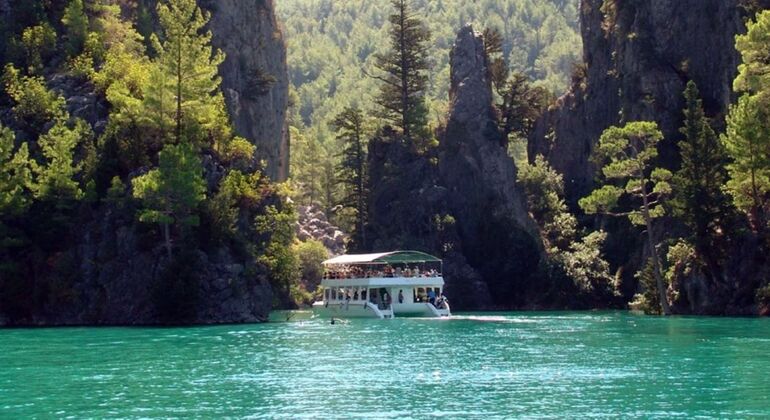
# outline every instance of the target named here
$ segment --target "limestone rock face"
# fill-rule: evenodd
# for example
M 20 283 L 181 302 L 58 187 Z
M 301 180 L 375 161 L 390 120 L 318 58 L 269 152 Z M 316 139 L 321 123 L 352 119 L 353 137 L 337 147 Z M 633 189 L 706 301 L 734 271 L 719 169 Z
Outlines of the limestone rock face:
M 222 87 L 230 116 L 237 133 L 255 144 L 260 158 L 267 160 L 267 174 L 275 181 L 287 180 L 289 167 L 289 139 L 287 119 L 288 93 L 289 84 L 285 42 L 277 21 L 272 0 L 245 1 L 241 0 L 200 0 L 201 5 L 212 12 L 210 25 L 213 35 L 213 45 L 226 53 L 226 61 L 221 65 Z
M 451 66 L 450 115 L 445 134 L 442 138 L 439 157 L 439 166 L 441 182 L 452 190 L 461 194 L 463 204 L 459 210 L 470 208 L 464 204 L 491 202 L 499 204 L 500 210 L 510 213 L 518 224 L 532 235 L 537 235 L 537 228 L 527 213 L 523 197 L 516 188 L 516 168 L 514 162 L 499 141 L 501 135 L 496 122 L 491 83 L 489 76 L 482 35 L 468 25 L 459 31 L 451 56 Z
M 450 56 L 451 66 L 450 112 L 445 132 L 440 137 L 438 176 L 439 183 L 448 191 L 447 210 L 454 217 L 463 255 L 463 264 L 448 263 L 447 288 L 463 289 L 459 283 L 466 285 L 483 278 L 494 306 L 518 306 L 524 304 L 523 296 L 542 256 L 542 251 L 536 226 L 528 214 L 523 197 L 516 187 L 516 166 L 501 143 L 493 101 L 492 89 L 482 35 L 468 25 L 460 30 Z M 465 260 L 476 272 L 463 268 Z M 459 279 L 451 274 L 462 274 Z
M 581 17 L 585 79 L 578 78 L 570 91 L 560 99 L 557 107 L 546 113 L 538 123 L 530 142 L 530 157 L 540 154 L 545 155 L 553 167 L 564 175 L 568 199 L 573 203 L 590 191 L 595 168 L 588 160 L 602 132 L 610 126 L 637 120 L 656 120 L 667 138 L 659 147 L 663 164 L 674 169 L 678 164 L 678 130 L 682 123 L 684 102 L 682 93 L 688 80 L 694 80 L 700 89 L 707 115 L 722 123 L 731 99 L 732 82 L 737 72 L 739 56 L 734 47 L 734 35 L 745 30 L 740 0 L 684 0 L 616 1 L 614 6 L 602 11 L 603 0 L 581 0 Z
M 329 251 L 333 255 L 340 255 L 345 253 L 345 244 L 349 240 L 349 236 L 339 227 L 332 224 L 328 219 L 321 207 L 316 204 L 310 205 L 301 205 L 297 207 L 298 215 L 298 220 L 295 225 L 297 236 L 301 241 L 314 240 L 321 242 Z

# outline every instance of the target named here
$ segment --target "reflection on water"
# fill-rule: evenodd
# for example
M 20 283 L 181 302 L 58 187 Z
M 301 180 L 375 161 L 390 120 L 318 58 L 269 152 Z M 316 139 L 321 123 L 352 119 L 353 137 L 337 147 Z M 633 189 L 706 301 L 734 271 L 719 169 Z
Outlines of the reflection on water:
M 619 313 L 507 313 L 459 315 L 449 319 L 352 320 L 331 325 L 327 319 L 311 319 L 308 311 L 273 315 L 284 321 L 268 324 L 162 329 L 80 328 L 0 331 L 0 418 L 39 417 L 243 417 L 294 418 L 427 417 L 478 418 L 607 416 L 654 417 L 770 417 L 770 384 L 766 373 L 770 368 L 770 321 L 765 319 L 658 318 Z

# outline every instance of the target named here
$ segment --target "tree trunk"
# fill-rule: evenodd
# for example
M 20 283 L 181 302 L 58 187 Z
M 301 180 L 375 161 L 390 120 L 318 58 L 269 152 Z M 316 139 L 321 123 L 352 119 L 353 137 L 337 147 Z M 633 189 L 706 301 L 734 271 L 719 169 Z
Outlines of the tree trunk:
M 406 47 L 405 32 L 406 18 L 405 13 L 406 6 L 402 0 L 400 10 L 400 34 L 401 78 L 402 126 L 404 136 L 409 142 L 411 135 L 408 120 L 408 65 L 406 57 Z
M 666 287 L 663 279 L 661 265 L 657 252 L 652 230 L 652 220 L 649 209 L 649 200 L 647 194 L 645 182 L 647 180 L 642 180 L 643 215 L 644 217 L 647 230 L 648 244 L 650 250 L 653 263 L 655 277 L 663 314 L 667 316 L 671 314 L 669 305 L 667 300 Z
M 164 231 L 164 235 L 165 247 L 166 247 L 169 260 L 170 261 L 172 257 L 172 252 L 170 234 L 170 228 L 168 223 L 164 223 L 163 225 Z
M 181 43 L 179 41 L 177 51 L 177 100 L 176 123 L 176 140 L 177 144 L 181 144 L 181 129 L 182 107 L 182 48 Z

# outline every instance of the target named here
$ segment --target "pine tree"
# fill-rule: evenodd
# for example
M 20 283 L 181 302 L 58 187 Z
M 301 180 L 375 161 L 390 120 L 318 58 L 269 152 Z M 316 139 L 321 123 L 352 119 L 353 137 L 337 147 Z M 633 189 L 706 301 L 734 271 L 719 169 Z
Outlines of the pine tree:
M 180 145 L 166 145 L 160 153 L 158 168 L 132 180 L 134 197 L 142 200 L 144 207 L 139 216 L 140 221 L 148 223 L 157 223 L 162 225 L 165 245 L 170 259 L 172 255 L 171 227 L 175 226 L 180 231 L 189 226 L 197 226 L 199 222 L 196 209 L 200 202 L 205 199 L 206 187 L 202 174 L 202 164 L 193 146 L 188 144 Z
M 4 257 L 3 253 L 8 248 L 17 245 L 19 241 L 13 229 L 9 226 L 13 220 L 25 215 L 33 200 L 33 172 L 36 167 L 34 160 L 30 159 L 27 144 L 23 144 L 15 150 L 14 134 L 10 129 L 0 126 L 0 260 Z M 0 273 L 4 270 L 6 264 L 14 265 L 12 261 L 0 261 Z
M 726 187 L 732 196 L 736 207 L 747 214 L 751 225 L 754 231 L 764 231 L 767 226 L 767 213 L 770 202 L 770 123 L 770 113 L 766 107 L 760 105 L 760 99 L 754 96 L 743 95 L 736 105 L 731 106 L 727 121 L 727 129 L 726 134 L 722 136 L 722 141 L 732 161 L 727 167 L 730 177 Z
M 657 244 L 653 232 L 653 220 L 666 214 L 663 203 L 671 193 L 669 181 L 672 176 L 670 172 L 661 168 L 653 168 L 652 161 L 658 156 L 657 145 L 663 136 L 655 122 L 632 122 L 623 127 L 610 127 L 602 134 L 594 157 L 599 162 L 606 163 L 602 169 L 603 175 L 610 181 L 625 182 L 625 186 L 621 188 L 609 182 L 578 202 L 587 214 L 601 214 L 618 217 L 627 217 L 633 224 L 645 226 L 659 296 L 664 314 L 669 315 L 670 311 L 659 257 L 657 253 Z M 628 211 L 616 211 L 621 201 L 634 200 L 634 206 Z
M 530 80 L 525 74 L 518 72 L 511 73 L 503 57 L 502 37 L 496 29 L 486 29 L 483 34 L 488 74 L 499 100 L 496 105 L 499 113 L 499 127 L 502 134 L 501 141 L 502 145 L 507 145 L 513 135 L 517 139 L 526 140 L 534 127 L 535 122 L 547 108 L 552 98 L 548 91 L 540 87 L 533 86 Z
M 40 137 L 38 141 L 46 164 L 38 168 L 37 179 L 36 197 L 42 200 L 53 202 L 58 209 L 69 209 L 75 202 L 83 197 L 83 192 L 77 179 L 82 170 L 82 163 L 75 163 L 74 153 L 77 147 L 87 140 L 94 138 L 90 127 L 85 121 L 78 119 L 73 127 L 69 127 L 65 119 L 60 118 L 48 132 Z
M 176 144 L 190 142 L 200 145 L 208 141 L 210 137 L 229 136 L 223 96 L 220 90 L 221 78 L 218 74 L 218 67 L 224 60 L 224 55 L 220 50 L 213 51 L 211 45 L 212 33 L 205 29 L 211 14 L 200 9 L 194 0 L 171 0 L 166 4 L 160 3 L 157 9 L 163 35 L 162 41 L 153 34 L 153 43 L 158 55 L 155 61 L 156 66 L 150 77 L 150 86 L 145 92 L 145 102 L 150 111 L 149 115 L 164 132 L 173 126 L 173 133 L 167 133 L 173 137 Z
M 84 9 L 83 0 L 71 0 L 65 9 L 62 22 L 65 25 L 67 37 L 67 52 L 70 57 L 74 57 L 83 51 L 88 33 L 89 21 Z
M 736 207 L 747 214 L 753 230 L 760 232 L 766 231 L 768 222 L 767 213 L 770 209 L 770 110 L 770 65 L 767 58 L 770 54 L 770 11 L 763 11 L 757 15 L 756 21 L 748 23 L 748 33 L 736 37 L 736 47 L 742 56 L 743 62 L 739 67 L 739 74 L 734 83 L 735 91 L 744 93 L 736 105 L 731 106 L 727 121 L 727 131 L 722 137 L 722 141 L 732 161 L 727 167 L 730 177 L 727 188 L 733 198 Z
M 682 163 L 680 168 L 673 179 L 675 198 L 671 201 L 676 213 L 693 232 L 694 242 L 699 252 L 706 255 L 712 254 L 718 246 L 719 229 L 724 226 L 731 212 L 729 201 L 723 192 L 722 187 L 727 180 L 725 165 L 727 157 L 723 147 L 705 115 L 697 86 L 690 80 L 684 93 L 686 104 L 684 111 L 685 123 L 680 131 L 684 137 L 679 143 Z
M 428 111 L 425 100 L 428 77 L 425 73 L 430 68 L 428 60 L 428 45 L 431 35 L 422 21 L 416 17 L 407 0 L 390 0 L 397 12 L 389 17 L 391 27 L 389 31 L 391 46 L 391 51 L 376 56 L 376 67 L 385 74 L 376 78 L 382 82 L 381 95 L 375 100 L 382 109 L 382 117 L 401 129 L 402 133 L 412 147 L 418 150 L 424 147 L 430 135 L 428 128 Z
M 368 188 L 367 183 L 367 143 L 365 129 L 365 120 L 363 112 L 358 108 L 347 107 L 334 120 L 333 125 L 338 134 L 337 138 L 343 145 L 341 160 L 337 168 L 337 179 L 345 186 L 346 193 L 340 203 L 345 207 L 354 209 L 355 215 L 355 229 L 353 233 L 353 242 L 359 249 L 366 249 L 367 245 L 365 229 L 367 221 Z

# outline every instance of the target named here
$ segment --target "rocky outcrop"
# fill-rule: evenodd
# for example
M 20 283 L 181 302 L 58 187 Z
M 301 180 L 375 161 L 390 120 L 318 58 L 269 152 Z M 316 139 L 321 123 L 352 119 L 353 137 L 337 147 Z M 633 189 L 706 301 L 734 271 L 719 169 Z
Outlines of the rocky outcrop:
M 609 126 L 637 120 L 656 120 L 666 136 L 660 147 L 662 163 L 674 169 L 678 164 L 678 130 L 681 125 L 684 102 L 682 93 L 688 80 L 694 80 L 700 89 L 707 114 L 721 124 L 732 97 L 731 89 L 739 58 L 734 46 L 734 35 L 744 30 L 743 13 L 740 0 L 659 0 L 636 2 L 613 0 L 582 0 L 580 9 L 584 68 L 579 67 L 571 91 L 561 98 L 555 108 L 546 113 L 538 123 L 530 142 L 530 158 L 543 153 L 555 169 L 564 174 L 565 184 L 569 201 L 573 203 L 589 192 L 596 169 L 589 158 L 602 132 Z
M 52 90 L 66 99 L 66 107 L 67 111 L 72 118 L 78 118 L 87 122 L 93 129 L 97 136 L 101 135 L 106 128 L 108 116 L 108 109 L 109 105 L 103 95 L 99 95 L 91 82 L 63 73 L 54 73 L 47 80 L 48 87 Z
M 537 228 L 528 214 L 523 197 L 516 187 L 516 168 L 513 160 L 499 140 L 502 134 L 498 128 L 483 38 L 481 34 L 474 31 L 472 26 L 468 25 L 459 32 L 450 56 L 451 66 L 450 113 L 446 129 L 441 139 L 439 154 L 439 171 L 442 183 L 470 203 L 497 203 L 500 211 L 510 214 L 516 223 L 532 235 L 537 236 Z M 469 207 L 463 203 L 455 213 L 461 214 Z
M 447 282 L 446 291 L 455 308 L 482 309 L 523 307 L 529 300 L 527 296 L 537 278 L 542 252 L 534 222 L 528 217 L 522 197 L 516 187 L 516 166 L 501 144 L 482 36 L 469 25 L 459 32 L 451 57 L 451 108 L 446 127 L 439 135 L 440 145 L 434 155 L 416 155 L 401 136 L 386 128 L 369 145 L 371 196 L 369 207 L 370 231 L 366 234 L 373 240 L 373 250 L 403 248 L 423 250 L 440 254 L 444 259 L 444 276 Z
M 450 111 L 446 128 L 440 139 L 439 156 L 439 181 L 454 199 L 448 201 L 448 211 L 455 219 L 464 254 L 471 266 L 477 269 L 489 287 L 493 302 L 502 305 L 510 304 L 517 305 L 523 304 L 523 293 L 535 273 L 542 253 L 536 226 L 528 214 L 523 197 L 516 187 L 516 166 L 500 141 L 501 136 L 493 103 L 492 87 L 488 67 L 488 58 L 485 52 L 483 36 L 468 25 L 460 30 L 450 56 L 451 68 Z
M 146 227 L 136 224 L 131 207 L 117 206 L 109 206 L 84 219 L 73 242 L 78 244 L 49 257 L 46 264 L 35 271 L 39 280 L 28 279 L 35 291 L 30 294 L 38 303 L 25 302 L 23 307 L 0 307 L 0 320 L 9 326 L 52 325 L 124 325 L 195 324 L 212 324 L 266 321 L 272 305 L 273 295 L 267 278 L 258 266 L 245 264 L 235 251 L 224 247 L 212 252 L 193 250 L 177 257 L 170 263 L 162 246 L 155 241 L 148 242 Z
M 226 53 L 226 60 L 221 66 L 222 88 L 231 118 L 237 133 L 255 144 L 260 158 L 267 161 L 267 173 L 274 181 L 283 181 L 288 178 L 289 164 L 289 136 L 287 120 L 288 92 L 289 84 L 285 42 L 277 21 L 272 0 L 243 1 L 239 0 L 200 0 L 201 5 L 213 12 L 210 25 L 213 35 L 212 44 Z
M 593 188 L 596 167 L 589 159 L 603 131 L 610 126 L 637 120 L 655 120 L 666 136 L 659 146 L 661 165 L 675 170 L 679 164 L 678 142 L 683 118 L 684 99 L 682 93 L 688 81 L 695 81 L 701 93 L 706 113 L 717 127 L 724 124 L 724 117 L 733 98 L 732 85 L 740 58 L 735 48 L 735 35 L 745 31 L 744 19 L 749 12 L 770 7 L 769 1 L 719 0 L 652 0 L 648 1 L 582 0 L 580 12 L 584 62 L 573 76 L 573 86 L 538 122 L 529 143 L 529 156 L 544 155 L 555 169 L 563 173 L 568 200 L 573 206 Z M 725 262 L 706 265 L 674 266 L 675 280 L 672 286 L 675 312 L 693 314 L 756 314 L 755 292 L 767 270 L 755 238 L 737 233 Z M 619 221 L 601 220 L 602 227 L 610 232 L 606 247 L 609 260 L 623 273 L 624 294 L 628 298 L 638 288 L 632 275 L 650 255 L 640 239 L 638 231 Z M 656 227 L 660 238 L 688 235 L 676 221 L 669 221 Z
M 298 220 L 296 224 L 296 230 L 297 238 L 302 241 L 313 240 L 320 242 L 327 248 L 332 255 L 340 255 L 345 253 L 345 245 L 349 239 L 349 235 L 345 234 L 342 229 L 332 224 L 328 219 L 325 213 L 316 203 L 312 205 L 301 205 L 297 207 L 298 215 Z

